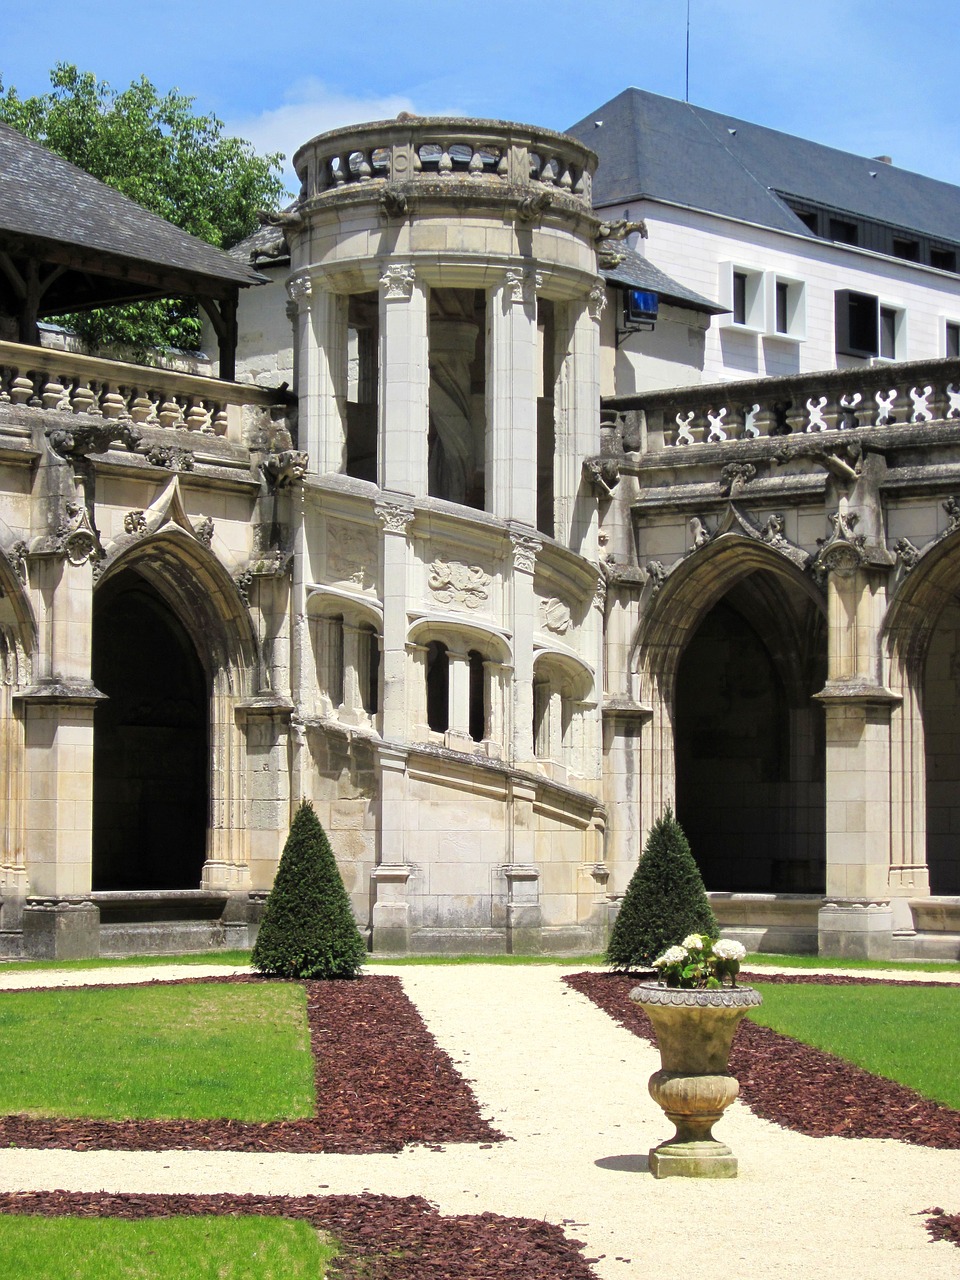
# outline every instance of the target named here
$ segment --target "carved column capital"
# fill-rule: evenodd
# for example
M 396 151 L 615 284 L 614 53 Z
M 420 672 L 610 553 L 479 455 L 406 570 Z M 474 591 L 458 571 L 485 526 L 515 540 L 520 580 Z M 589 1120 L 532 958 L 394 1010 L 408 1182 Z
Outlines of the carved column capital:
M 305 308 L 309 305 L 313 292 L 313 282 L 308 273 L 302 272 L 288 279 L 286 286 L 287 293 L 290 301 L 300 307 Z
M 380 283 L 384 296 L 388 300 L 400 299 L 407 300 L 412 296 L 416 275 L 413 265 L 409 263 L 388 263 L 380 277 Z
M 600 280 L 590 289 L 588 297 L 588 312 L 592 320 L 599 323 L 607 303 L 606 285 L 604 281 Z
M 505 287 L 508 293 L 510 302 L 514 304 L 535 303 L 537 290 L 541 288 L 543 283 L 542 273 L 525 268 L 508 268 L 505 273 L 504 280 Z
M 514 568 L 523 572 L 534 573 L 536 568 L 536 558 L 543 545 L 542 540 L 533 533 L 518 529 L 510 529 L 510 538 L 513 548 L 513 564 Z
M 383 525 L 385 533 L 406 534 L 407 527 L 414 517 L 414 510 L 412 505 L 396 501 L 384 500 L 375 504 L 375 512 Z

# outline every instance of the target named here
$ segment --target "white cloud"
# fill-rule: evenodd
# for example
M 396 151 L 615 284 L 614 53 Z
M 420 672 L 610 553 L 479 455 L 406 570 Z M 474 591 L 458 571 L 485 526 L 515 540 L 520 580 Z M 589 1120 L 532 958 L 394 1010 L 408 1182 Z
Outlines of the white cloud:
M 457 115 L 463 113 L 443 107 L 431 110 L 415 106 L 411 98 L 400 94 L 364 97 L 348 95 L 328 88 L 321 81 L 311 78 L 296 83 L 287 90 L 283 104 L 251 116 L 235 118 L 227 122 L 226 131 L 253 144 L 256 151 L 263 154 L 282 152 L 286 157 L 283 176 L 291 192 L 298 186 L 292 165 L 292 158 L 297 149 L 314 136 L 331 129 L 364 122 L 391 119 L 404 111 L 421 114 Z

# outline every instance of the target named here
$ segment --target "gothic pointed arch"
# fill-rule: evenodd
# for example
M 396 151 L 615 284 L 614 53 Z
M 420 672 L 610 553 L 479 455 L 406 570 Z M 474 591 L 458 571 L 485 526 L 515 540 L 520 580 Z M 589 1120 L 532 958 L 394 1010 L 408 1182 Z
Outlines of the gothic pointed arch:
M 94 597 L 94 671 L 107 683 L 123 675 L 112 697 L 129 705 L 127 736 L 135 740 L 138 731 L 170 773 L 167 805 L 176 804 L 176 791 L 186 788 L 195 802 L 195 779 L 177 772 L 173 751 L 165 752 L 162 744 L 182 730 L 183 754 L 202 755 L 203 809 L 202 856 L 198 863 L 186 859 L 174 873 L 167 867 L 146 869 L 144 888 L 213 888 L 239 891 L 249 886 L 246 786 L 246 748 L 241 721 L 244 704 L 257 692 L 258 648 L 249 613 L 232 578 L 203 540 L 177 523 L 167 522 L 157 532 L 133 536 L 114 552 L 97 580 Z M 99 777 L 101 796 L 124 790 L 154 797 L 138 816 L 125 818 L 124 840 L 137 825 L 146 831 L 154 807 L 160 813 L 164 776 L 141 761 L 138 774 L 121 754 L 122 732 L 108 743 L 104 735 L 116 717 L 106 709 L 95 724 L 95 797 Z M 143 661 L 116 648 L 118 631 L 132 647 L 144 644 Z M 107 781 L 105 761 L 111 750 L 121 781 L 115 785 Z M 102 841 L 95 798 L 94 842 Z M 122 882 L 114 853 L 110 879 Z M 104 653 L 115 654 L 114 668 L 103 664 Z M 157 697 L 155 691 L 167 681 L 167 697 Z M 109 820 L 109 808 L 100 807 L 99 818 Z M 175 724 L 165 723 L 179 706 Z M 187 744 L 187 726 L 195 731 Z
M 822 591 L 796 561 L 752 534 L 730 530 L 697 549 L 658 583 L 652 579 L 633 653 L 640 698 L 653 708 L 642 782 L 643 823 L 646 828 L 670 803 L 689 827 L 695 854 L 698 842 L 709 888 L 743 891 L 822 892 L 824 853 L 822 711 L 810 700 L 826 679 L 826 609 Z
M 891 752 L 895 765 L 891 772 L 891 884 L 904 893 L 921 896 L 926 893 L 960 895 L 960 856 L 956 849 L 955 824 L 960 821 L 960 557 L 960 527 L 953 527 L 901 568 L 901 576 L 888 606 L 881 637 L 884 682 L 901 700 L 891 712 Z

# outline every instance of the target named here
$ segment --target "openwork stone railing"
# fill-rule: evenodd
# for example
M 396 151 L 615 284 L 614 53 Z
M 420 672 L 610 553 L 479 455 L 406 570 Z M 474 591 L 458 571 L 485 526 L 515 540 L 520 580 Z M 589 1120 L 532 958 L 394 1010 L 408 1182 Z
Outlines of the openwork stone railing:
M 63 414 L 86 414 L 145 426 L 189 430 L 240 440 L 241 410 L 244 405 L 269 406 L 277 401 L 277 394 L 264 389 L 197 376 L 7 342 L 0 342 L 0 404 L 40 409 Z
M 960 360 L 949 359 L 827 371 L 786 377 L 717 384 L 644 393 L 605 401 L 607 411 L 633 411 L 641 417 L 644 449 L 689 448 L 757 438 L 881 428 L 897 425 L 922 425 L 931 421 L 960 420 Z
M 597 160 L 590 150 L 565 135 L 504 122 L 427 117 L 381 122 L 323 133 L 300 148 L 294 157 L 294 165 L 303 185 L 302 197 L 310 199 L 327 192 L 383 179 L 398 185 L 441 181 L 491 183 L 514 188 L 530 188 L 531 194 L 561 192 L 591 207 L 591 181 Z

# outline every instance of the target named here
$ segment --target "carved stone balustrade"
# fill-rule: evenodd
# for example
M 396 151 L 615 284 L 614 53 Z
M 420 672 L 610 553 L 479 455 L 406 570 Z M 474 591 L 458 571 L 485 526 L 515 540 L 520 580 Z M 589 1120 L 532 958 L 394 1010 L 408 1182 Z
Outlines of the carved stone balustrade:
M 276 404 L 278 394 L 258 388 L 199 376 L 7 342 L 0 342 L 0 405 L 42 410 L 66 417 L 82 414 L 131 423 L 137 426 L 195 431 L 240 443 L 243 437 L 243 409 L 248 406 L 266 409 Z
M 479 195 L 484 189 L 509 190 L 530 202 L 519 211 L 534 217 L 556 199 L 566 197 L 590 212 L 592 177 L 597 161 L 593 153 L 573 139 L 547 130 L 498 121 L 411 117 L 325 132 L 307 143 L 294 155 L 294 165 L 303 184 L 301 198 L 307 201 L 376 181 L 387 189 L 384 200 L 386 213 L 403 214 L 405 193 L 416 192 L 418 186 L 435 194 L 438 184 L 449 183 L 452 191 L 473 187 Z
M 931 422 L 954 422 L 960 428 L 960 359 L 939 360 L 878 365 L 858 369 L 833 370 L 782 377 L 654 391 L 605 401 L 605 411 L 625 414 L 625 433 L 639 439 L 640 451 L 647 453 L 668 449 L 692 450 L 767 437 L 836 437 L 838 433 L 869 432 L 887 428 L 919 428 Z

